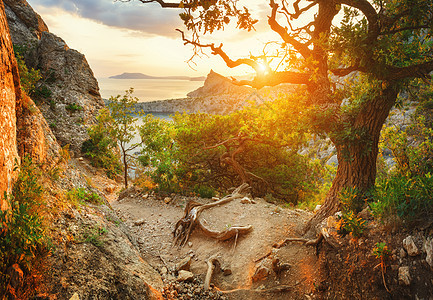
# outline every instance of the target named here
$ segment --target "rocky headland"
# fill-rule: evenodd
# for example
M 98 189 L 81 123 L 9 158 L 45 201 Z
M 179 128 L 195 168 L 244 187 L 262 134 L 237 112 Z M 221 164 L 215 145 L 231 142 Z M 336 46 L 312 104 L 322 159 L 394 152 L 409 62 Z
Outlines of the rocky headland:
M 286 84 L 282 84 L 276 87 L 265 87 L 259 90 L 254 89 L 246 86 L 240 86 L 235 84 L 229 79 L 211 70 L 207 76 L 203 86 L 194 91 L 188 93 L 186 98 L 172 99 L 147 102 L 141 102 L 136 105 L 136 111 L 142 111 L 148 113 L 162 113 L 189 112 L 193 113 L 197 112 L 201 112 L 217 114 L 226 114 L 251 103 L 259 104 L 274 98 L 280 93 L 285 93 L 293 91 L 295 85 Z

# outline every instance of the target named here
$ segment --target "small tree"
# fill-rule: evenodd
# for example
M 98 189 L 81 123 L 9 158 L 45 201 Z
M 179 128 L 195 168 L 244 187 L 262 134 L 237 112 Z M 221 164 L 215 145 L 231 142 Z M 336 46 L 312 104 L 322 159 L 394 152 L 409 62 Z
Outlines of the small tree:
M 134 105 L 138 102 L 138 98 L 132 96 L 133 92 L 133 88 L 126 91 L 124 96 L 119 95 L 110 97 L 108 105 L 113 119 L 112 128 L 113 137 L 114 137 L 120 147 L 124 169 L 124 178 L 125 188 L 128 188 L 128 172 L 130 164 L 130 159 L 133 157 L 128 153 L 141 145 L 141 142 L 136 143 L 132 143 L 137 129 L 135 124 L 138 118 L 134 116 L 135 110 Z

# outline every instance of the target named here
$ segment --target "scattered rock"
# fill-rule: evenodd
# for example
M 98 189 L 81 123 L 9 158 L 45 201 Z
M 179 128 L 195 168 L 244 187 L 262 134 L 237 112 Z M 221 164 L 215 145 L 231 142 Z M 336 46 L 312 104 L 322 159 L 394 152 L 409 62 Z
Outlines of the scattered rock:
M 253 204 L 257 203 L 253 200 L 247 197 L 243 197 L 245 198 L 242 198 L 240 202 L 243 204 Z
M 267 278 L 269 275 L 271 271 L 266 267 L 262 265 L 260 265 L 256 270 L 253 276 L 252 277 L 252 281 L 254 282 L 261 281 Z
M 173 199 L 169 197 L 165 197 L 164 199 L 164 203 L 167 204 L 169 204 L 172 200 Z
M 216 201 L 214 202 L 221 200 L 217 197 L 212 197 L 212 201 Z
M 400 250 L 400 257 L 402 258 L 406 257 L 407 253 L 406 252 L 402 247 Z
M 161 269 L 161 274 L 166 275 L 168 272 L 168 270 L 164 265 Z
M 134 222 L 133 224 L 136 226 L 139 226 L 147 222 L 145 221 L 147 220 L 142 219 L 140 219 L 135 221 Z
M 188 246 L 191 248 L 193 244 L 191 243 L 193 242 L 188 242 Z
M 191 272 L 184 270 L 180 270 L 178 274 L 177 281 L 179 282 L 188 281 L 192 281 L 194 276 L 195 275 Z
M 424 248 L 427 254 L 426 259 L 427 263 L 433 268 L 433 238 L 429 239 L 426 240 L 424 244 Z
M 74 293 L 72 297 L 71 296 L 70 300 L 80 300 L 79 295 L 76 293 Z
M 184 270 L 188 271 L 190 270 L 191 260 L 191 256 L 187 256 L 175 265 L 175 270 L 178 271 Z
M 368 220 L 372 218 L 370 217 L 372 217 L 370 208 L 367 205 L 367 207 L 362 210 L 362 211 L 358 213 L 358 217 L 363 218 L 361 219 Z
M 413 256 L 420 254 L 420 252 L 415 243 L 412 236 L 407 236 L 403 241 L 403 246 L 406 250 L 408 254 L 408 255 Z
M 399 284 L 402 285 L 409 286 L 411 282 L 411 278 L 408 265 L 403 267 L 400 267 L 398 271 L 398 276 Z
M 110 194 L 114 192 L 115 190 L 115 186 L 113 185 L 109 185 L 105 187 L 105 192 L 110 193 Z
M 316 205 L 315 210 L 314 208 L 314 213 L 316 213 L 321 207 L 321 205 Z

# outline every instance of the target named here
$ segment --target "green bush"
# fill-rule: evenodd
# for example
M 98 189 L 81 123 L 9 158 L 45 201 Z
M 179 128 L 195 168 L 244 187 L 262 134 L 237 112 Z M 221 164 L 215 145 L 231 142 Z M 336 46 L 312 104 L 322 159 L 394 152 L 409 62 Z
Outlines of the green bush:
M 404 130 L 395 126 L 387 127 L 383 130 L 381 146 L 384 149 L 390 149 L 394 157 L 395 165 L 387 174 L 380 176 L 376 182 L 374 201 L 370 204 L 373 214 L 384 222 L 391 221 L 397 222 L 402 221 L 409 223 L 420 220 L 425 220 L 433 215 L 433 197 L 431 193 L 433 186 L 433 179 L 431 174 L 433 173 L 433 130 L 432 123 L 427 121 L 423 111 L 418 110 L 411 122 Z
M 37 83 L 42 77 L 39 70 L 32 69 L 28 69 L 24 59 L 24 55 L 29 51 L 27 47 L 20 46 L 18 45 L 14 45 L 14 51 L 18 66 L 18 70 L 20 75 L 20 80 L 21 86 L 24 91 L 27 95 L 31 95 L 35 92 Z
M 200 196 L 202 198 L 211 198 L 215 196 L 216 194 L 215 190 L 211 187 L 204 185 L 198 185 L 194 188 L 194 192 Z
M 4 195 L 10 209 L 0 212 L 0 296 L 1 300 L 7 292 L 7 285 L 9 281 L 8 268 L 14 264 L 18 264 L 27 276 L 28 275 L 35 260 L 49 249 L 49 239 L 46 234 L 41 218 L 38 213 L 42 200 L 42 186 L 38 183 L 39 177 L 39 169 L 33 164 L 31 159 L 26 157 L 23 160 L 18 178 L 13 187 L 11 195 Z
M 385 221 L 399 218 L 399 219 L 410 222 L 420 219 L 427 219 L 433 215 L 433 196 L 431 192 L 433 189 L 433 176 L 429 173 L 423 175 L 409 176 L 398 173 L 391 175 L 387 178 L 377 183 L 374 197 L 375 201 L 370 204 L 373 215 Z
M 69 104 L 65 107 L 66 109 L 67 110 L 68 110 L 72 112 L 80 111 L 84 108 L 83 107 L 75 103 L 71 103 L 73 104 Z
M 106 173 L 109 178 L 113 178 L 122 172 L 122 167 L 120 161 L 120 155 L 117 149 L 116 139 L 113 137 L 111 124 L 112 120 L 108 109 L 102 109 L 97 118 L 97 123 L 88 129 L 89 136 L 90 138 L 83 143 L 81 151 L 83 152 L 85 156 L 89 158 L 92 165 L 98 167 L 105 169 Z
M 74 203 L 79 203 L 83 204 L 87 202 L 88 203 L 90 203 L 98 205 L 102 204 L 103 202 L 100 196 L 96 193 L 90 191 L 84 188 L 74 188 L 67 193 L 67 199 Z
M 341 215 L 339 219 L 339 233 L 344 234 L 351 233 L 355 237 L 360 237 L 363 233 L 366 227 L 366 221 L 356 215 L 361 209 L 358 203 L 363 203 L 357 200 L 360 196 L 357 190 L 351 188 L 347 188 L 342 190 L 339 197 L 341 205 Z

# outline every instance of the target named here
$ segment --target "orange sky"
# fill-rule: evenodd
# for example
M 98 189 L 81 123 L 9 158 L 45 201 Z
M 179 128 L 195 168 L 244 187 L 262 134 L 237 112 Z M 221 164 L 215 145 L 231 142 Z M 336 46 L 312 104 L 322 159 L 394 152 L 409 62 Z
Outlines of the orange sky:
M 158 6 L 153 5 L 141 5 L 136 2 L 126 4 L 109 0 L 27 0 L 42 17 L 47 24 L 51 32 L 63 38 L 69 46 L 85 54 L 96 76 L 102 78 L 126 72 L 139 72 L 155 76 L 168 75 L 181 75 L 200 76 L 205 75 L 212 69 L 218 73 L 242 75 L 253 71 L 247 67 L 230 70 L 218 57 L 212 56 L 195 59 L 195 71 L 189 67 L 185 61 L 189 59 L 192 54 L 192 48 L 183 45 L 179 35 L 175 32 L 175 28 L 182 28 L 182 24 L 177 15 L 181 11 L 162 9 Z M 271 38 L 278 39 L 273 33 L 268 31 L 265 17 L 269 11 L 267 1 L 249 0 L 248 5 L 256 9 L 261 16 L 263 20 L 257 24 L 257 31 L 249 33 L 241 32 L 233 29 L 213 35 L 215 43 L 224 42 L 224 49 L 235 58 L 247 55 L 251 52 L 256 55 L 260 54 L 264 43 Z M 151 24 L 146 23 L 147 18 Z

